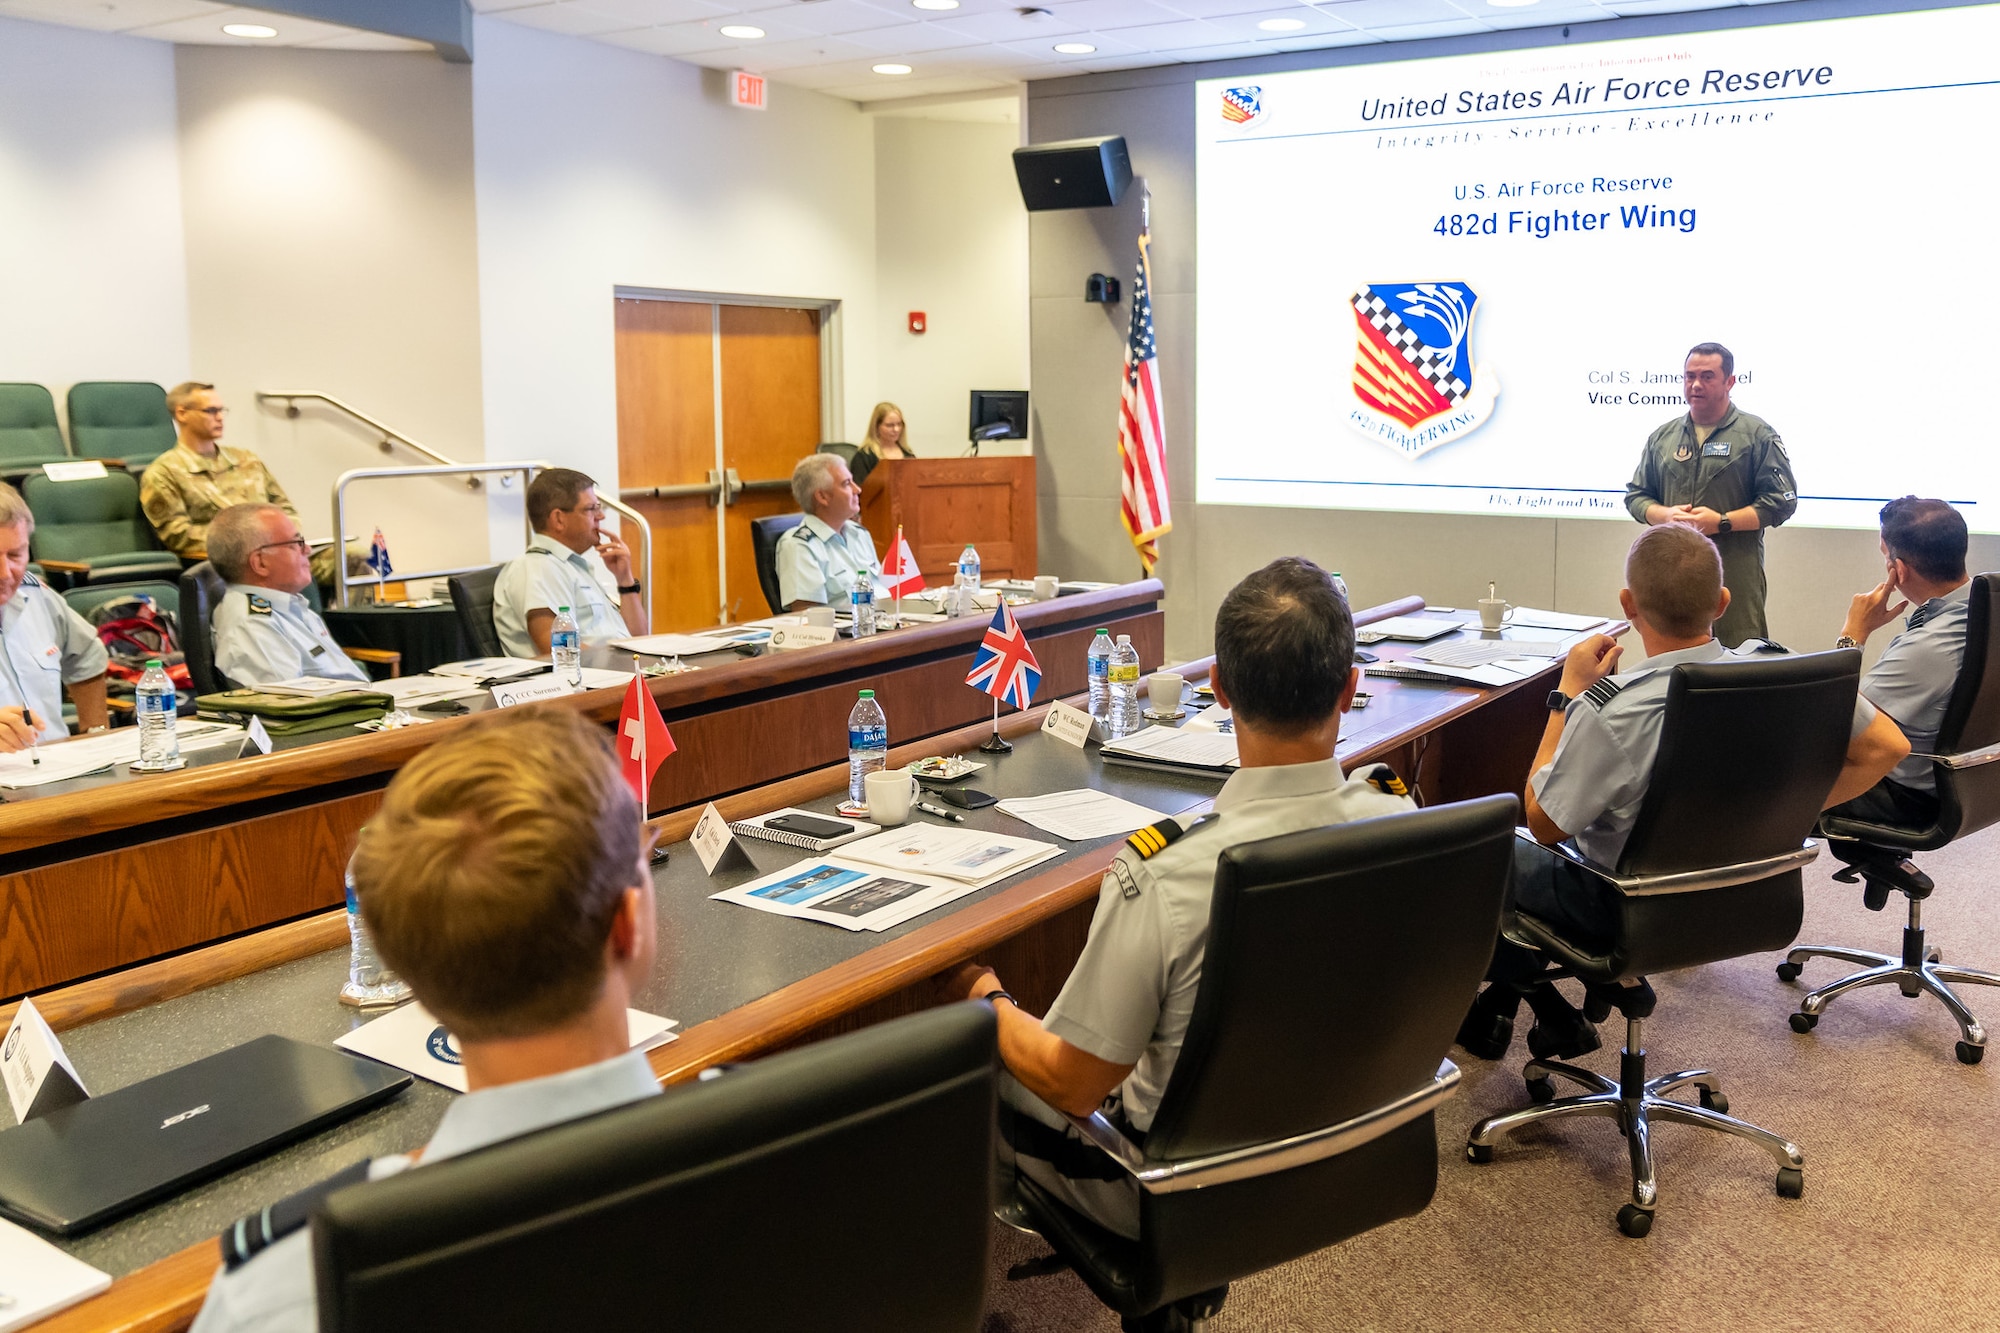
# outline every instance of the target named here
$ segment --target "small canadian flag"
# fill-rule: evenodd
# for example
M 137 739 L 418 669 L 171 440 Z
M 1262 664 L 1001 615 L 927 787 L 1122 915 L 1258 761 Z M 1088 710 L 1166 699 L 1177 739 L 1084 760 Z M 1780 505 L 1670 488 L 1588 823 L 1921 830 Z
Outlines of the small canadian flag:
M 640 801 L 642 816 L 645 812 L 651 784 L 658 767 L 677 747 L 642 676 L 635 676 L 628 688 L 620 714 L 616 743 L 624 778 Z
M 883 572 L 884 585 L 889 595 L 895 597 L 913 594 L 924 590 L 925 580 L 899 524 L 888 563 Z

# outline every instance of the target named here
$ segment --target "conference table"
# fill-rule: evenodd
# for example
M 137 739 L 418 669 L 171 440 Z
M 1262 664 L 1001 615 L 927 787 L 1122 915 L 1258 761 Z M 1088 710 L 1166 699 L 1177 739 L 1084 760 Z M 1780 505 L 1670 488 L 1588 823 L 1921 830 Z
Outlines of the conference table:
M 372 735 L 347 728 L 280 739 L 275 753 L 238 759 L 233 748 L 189 750 L 187 768 L 168 774 L 136 775 L 123 766 L 110 774 L 6 791 L 0 805 L 0 998 L 14 998 L 295 919 L 343 901 L 344 867 L 355 836 L 395 772 L 422 750 L 458 732 L 470 718 L 451 718 Z M 700 669 L 647 679 L 680 751 L 651 786 L 649 810 L 671 811 L 841 762 L 846 758 L 845 719 L 860 687 L 877 690 L 895 739 L 934 736 L 987 715 L 990 701 L 962 684 L 988 620 L 982 615 L 906 627 L 798 651 L 718 652 L 686 660 Z M 1045 692 L 1072 693 L 1084 687 L 1088 642 L 1099 625 L 1132 637 L 1146 667 L 1158 666 L 1165 648 L 1160 583 L 1146 580 L 1019 606 L 1014 612 L 1043 666 Z M 560 702 L 610 727 L 625 695 L 620 687 L 584 691 Z M 588 665 L 632 672 L 635 656 L 600 646 L 587 655 Z
M 777 844 L 740 838 L 748 862 L 707 875 L 687 839 L 701 810 L 690 806 L 655 819 L 670 857 L 653 871 L 659 903 L 659 961 L 637 1007 L 678 1020 L 680 1037 L 649 1056 L 663 1083 L 679 1083 L 718 1063 L 754 1058 L 937 1003 L 933 978 L 971 958 L 994 964 L 1023 1003 L 1038 1012 L 1054 998 L 1083 944 L 1101 878 L 1123 838 L 1063 843 L 991 807 L 966 814 L 967 826 L 1059 842 L 1058 857 L 885 932 L 856 932 L 713 901 L 708 895 L 791 864 L 803 853 Z M 369 1018 L 335 1000 L 347 968 L 345 912 L 331 911 L 35 997 L 38 1006 L 58 1031 L 87 1085 L 100 1092 L 129 1084 L 269 1032 L 325 1044 Z M 38 1330 L 181 1329 L 193 1318 L 219 1256 L 213 1236 L 236 1218 L 369 1156 L 411 1150 L 426 1140 L 453 1094 L 420 1079 L 393 1102 L 61 1246 L 117 1278 L 110 1292 L 36 1325 Z M 1338 754 L 1344 765 L 1389 761 L 1428 804 L 1521 787 L 1546 715 L 1542 701 L 1560 665 L 1552 662 L 1508 685 L 1491 688 L 1371 678 L 1369 704 L 1346 718 Z M 969 781 L 998 798 L 1089 788 L 1109 792 L 1168 815 L 1204 810 L 1222 785 L 1219 774 L 1122 766 L 1039 730 L 1049 704 L 1002 718 L 1012 753 L 979 753 L 990 720 L 893 747 L 891 764 L 956 752 L 987 765 Z M 740 820 L 790 804 L 827 812 L 846 794 L 846 766 L 841 762 L 719 797 L 724 816 Z M 1357 614 L 1362 621 L 1417 608 L 1414 600 Z M 1374 651 L 1393 661 L 1414 645 L 1377 644 Z M 1180 668 L 1194 682 L 1206 677 L 1210 659 Z

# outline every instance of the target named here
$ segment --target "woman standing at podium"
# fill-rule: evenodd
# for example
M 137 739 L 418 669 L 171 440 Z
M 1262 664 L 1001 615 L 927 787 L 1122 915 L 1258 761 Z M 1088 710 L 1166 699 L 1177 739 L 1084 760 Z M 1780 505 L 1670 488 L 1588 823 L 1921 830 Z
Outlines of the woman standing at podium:
M 906 429 L 902 412 L 894 403 L 880 402 L 873 409 L 865 438 L 859 449 L 878 460 L 912 458 L 916 456 L 906 443 Z

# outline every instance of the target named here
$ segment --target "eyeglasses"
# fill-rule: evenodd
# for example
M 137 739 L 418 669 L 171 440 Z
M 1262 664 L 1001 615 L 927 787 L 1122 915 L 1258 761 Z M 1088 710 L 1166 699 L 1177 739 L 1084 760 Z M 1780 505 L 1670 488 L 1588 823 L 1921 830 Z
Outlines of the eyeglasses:
M 222 406 L 213 406 L 202 408 L 185 408 L 181 410 L 193 411 L 219 420 L 228 414 L 229 408 Z
M 309 550 L 308 541 L 301 535 L 285 541 L 264 544 L 254 549 L 253 554 L 265 550 L 283 548 L 294 548 L 303 554 Z
M 589 505 L 575 507 L 571 512 L 600 517 L 607 511 L 602 503 L 593 503 Z

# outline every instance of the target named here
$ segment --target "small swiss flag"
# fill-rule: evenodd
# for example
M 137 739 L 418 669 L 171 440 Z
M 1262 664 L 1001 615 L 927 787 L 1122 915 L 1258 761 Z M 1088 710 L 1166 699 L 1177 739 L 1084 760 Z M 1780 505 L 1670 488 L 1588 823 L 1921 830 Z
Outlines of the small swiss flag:
M 889 596 L 898 597 L 922 591 L 925 586 L 924 576 L 918 568 L 915 558 L 899 524 L 889 560 L 883 571 L 883 580 Z
M 623 776 L 640 802 L 642 814 L 646 811 L 649 790 L 658 767 L 677 747 L 642 676 L 635 676 L 628 687 L 619 719 L 616 741 Z

